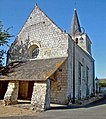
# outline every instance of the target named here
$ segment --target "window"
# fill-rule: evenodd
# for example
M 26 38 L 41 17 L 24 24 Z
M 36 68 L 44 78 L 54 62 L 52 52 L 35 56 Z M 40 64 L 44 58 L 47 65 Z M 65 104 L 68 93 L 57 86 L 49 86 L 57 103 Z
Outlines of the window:
M 29 47 L 29 58 L 33 58 L 31 59 L 37 58 L 37 57 L 39 53 L 39 47 L 37 45 L 33 45 Z
M 32 58 L 36 58 L 38 56 L 39 52 L 39 48 L 36 48 L 32 50 Z
M 82 74 L 81 69 L 82 69 L 82 65 L 79 61 L 79 67 L 78 65 L 79 71 L 78 69 L 79 73 L 79 85 L 81 85 L 81 80 L 82 76 L 81 78 Z
M 90 54 L 91 52 L 91 46 L 89 42 L 88 45 L 87 49 Z
M 80 41 L 80 43 L 83 44 L 84 42 L 84 40 L 81 36 Z
M 75 42 L 76 42 L 77 45 L 78 43 L 78 39 L 77 37 Z
M 82 86 L 81 87 L 82 83 L 82 66 L 83 66 L 79 61 L 78 66 L 78 99 L 82 99 L 81 98 L 82 93 L 81 95 L 82 92 L 81 90 L 83 89 L 81 88 Z
M 90 95 L 89 94 L 89 84 L 88 86 L 89 80 L 89 69 L 87 65 L 86 68 L 86 96 Z

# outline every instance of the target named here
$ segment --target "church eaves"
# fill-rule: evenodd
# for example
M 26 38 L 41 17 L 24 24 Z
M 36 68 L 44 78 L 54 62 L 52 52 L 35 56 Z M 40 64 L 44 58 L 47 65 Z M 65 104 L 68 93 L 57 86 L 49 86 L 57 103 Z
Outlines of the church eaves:
M 76 9 L 74 9 L 74 14 L 73 15 L 71 24 L 70 35 L 73 36 L 79 33 L 81 33 L 81 27 L 80 26 L 78 17 Z

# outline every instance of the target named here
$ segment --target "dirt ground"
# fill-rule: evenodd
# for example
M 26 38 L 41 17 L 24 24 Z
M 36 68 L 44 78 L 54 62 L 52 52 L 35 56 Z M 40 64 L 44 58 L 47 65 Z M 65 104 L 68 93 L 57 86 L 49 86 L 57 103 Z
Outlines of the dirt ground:
M 26 115 L 31 116 L 38 114 L 37 113 L 31 110 L 25 109 L 20 108 L 11 106 L 1 106 L 0 104 L 0 117 L 14 116 L 28 116 Z
M 4 101 L 0 100 L 0 117 L 4 117 L 15 116 L 34 116 L 39 114 L 41 112 L 38 112 L 31 110 L 30 105 L 30 101 L 24 100 L 18 100 L 18 104 L 14 105 L 5 106 L 4 107 L 3 102 Z M 95 97 L 85 101 L 84 104 L 88 104 L 97 100 L 103 99 L 102 98 L 102 96 L 98 96 L 96 97 Z M 51 107 L 60 107 L 61 109 L 61 105 L 59 105 L 51 104 Z
M 4 106 L 0 100 L 0 117 L 4 117 L 15 116 L 28 116 L 26 115 L 31 116 L 33 116 L 38 114 L 38 112 L 36 112 L 30 109 L 25 109 L 27 108 L 20 107 L 20 105 L 15 106 L 17 105 L 8 106 Z

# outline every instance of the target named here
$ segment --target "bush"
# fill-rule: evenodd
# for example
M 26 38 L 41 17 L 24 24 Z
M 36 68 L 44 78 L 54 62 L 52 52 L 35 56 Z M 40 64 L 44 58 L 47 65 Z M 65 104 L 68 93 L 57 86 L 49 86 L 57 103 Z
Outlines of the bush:
M 103 82 L 98 84 L 100 85 L 98 86 L 102 87 L 106 87 L 106 82 Z

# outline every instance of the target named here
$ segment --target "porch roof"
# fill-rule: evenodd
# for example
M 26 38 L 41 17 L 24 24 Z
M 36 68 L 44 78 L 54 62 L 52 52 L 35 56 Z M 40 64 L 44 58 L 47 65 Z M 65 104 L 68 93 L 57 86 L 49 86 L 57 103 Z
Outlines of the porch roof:
M 31 80 L 40 81 L 44 81 L 48 79 L 60 66 L 64 63 L 67 57 L 63 57 L 61 58 L 56 58 L 46 59 L 42 59 L 32 60 L 24 62 L 21 62 L 17 64 L 17 62 L 12 68 L 8 68 L 8 72 L 4 75 L 2 75 L 0 76 L 0 80 L 23 80 L 27 81 Z

